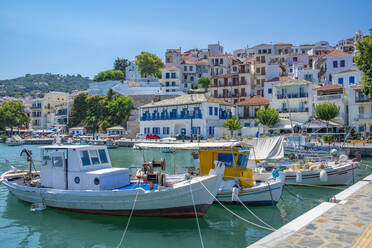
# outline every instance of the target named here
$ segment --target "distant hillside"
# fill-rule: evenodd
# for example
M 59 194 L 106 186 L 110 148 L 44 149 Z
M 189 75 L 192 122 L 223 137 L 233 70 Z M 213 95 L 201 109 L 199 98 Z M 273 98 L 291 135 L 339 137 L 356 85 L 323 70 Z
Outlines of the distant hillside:
M 0 96 L 12 96 L 19 97 L 27 95 L 33 95 L 39 93 L 43 93 L 51 91 L 71 92 L 74 90 L 85 90 L 89 88 L 89 83 L 94 82 L 87 77 L 83 77 L 80 75 L 63 75 L 47 73 L 45 74 L 27 74 L 23 77 L 12 79 L 4 80 L 0 80 Z

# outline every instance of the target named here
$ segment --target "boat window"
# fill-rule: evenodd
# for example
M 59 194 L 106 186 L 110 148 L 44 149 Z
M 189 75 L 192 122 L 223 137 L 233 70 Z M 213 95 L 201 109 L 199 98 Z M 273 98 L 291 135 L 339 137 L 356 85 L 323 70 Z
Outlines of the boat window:
M 55 149 L 44 149 L 43 154 L 42 153 L 43 160 L 50 160 L 51 158 L 51 153 L 58 151 Z
M 89 150 L 89 154 L 93 165 L 98 164 L 100 164 L 99 157 L 98 159 L 98 154 L 96 150 Z
M 249 157 L 247 153 L 240 153 L 238 157 L 237 166 L 236 168 L 245 168 L 247 165 L 248 159 Z
M 63 160 L 61 156 L 55 156 L 57 157 L 52 157 L 52 161 L 53 167 L 62 167 L 63 165 Z
M 225 168 L 232 168 L 233 164 L 233 154 L 231 153 L 217 153 L 217 161 L 224 162 L 225 166 Z
M 81 160 L 84 167 L 85 166 L 89 166 L 91 164 L 90 161 L 88 151 L 80 151 Z
M 108 161 L 105 150 L 104 149 L 100 149 L 99 151 L 98 149 L 100 159 L 101 161 L 101 163 L 107 163 Z

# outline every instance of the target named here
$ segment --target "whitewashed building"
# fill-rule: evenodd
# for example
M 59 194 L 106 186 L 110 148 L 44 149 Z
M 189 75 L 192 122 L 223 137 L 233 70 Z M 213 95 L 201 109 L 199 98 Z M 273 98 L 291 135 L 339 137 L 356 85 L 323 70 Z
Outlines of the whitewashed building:
M 319 57 L 315 63 L 316 63 L 320 70 L 322 80 L 321 78 L 320 82 L 324 82 L 326 84 L 331 84 L 332 82 L 332 75 L 335 73 L 347 70 L 348 69 L 352 69 L 354 68 L 353 63 L 353 55 L 348 53 L 342 52 L 337 50 L 333 50 L 333 51 L 325 55 Z
M 179 91 L 180 87 L 182 74 L 181 69 L 175 66 L 167 66 L 162 69 L 161 68 L 162 73 L 162 77 L 159 81 L 161 85 L 161 91 L 166 92 L 174 92 Z
M 357 84 L 350 87 L 350 91 L 348 95 L 349 113 L 349 127 L 355 127 L 355 130 L 360 134 L 367 136 L 372 134 L 372 101 L 368 97 L 363 94 L 361 84 Z
M 351 86 L 357 84 L 359 84 L 361 81 L 363 73 L 359 70 L 355 69 L 348 69 L 343 71 L 335 73 L 332 76 L 332 84 L 341 84 L 345 86 L 346 87 Z
M 234 110 L 232 106 L 222 100 L 214 98 L 205 94 L 189 94 L 174 98 L 148 104 L 141 106 L 139 111 L 140 129 L 140 134 L 143 135 L 149 134 L 158 135 L 162 138 L 164 137 L 185 136 L 199 136 L 204 138 L 215 137 L 215 128 L 222 127 L 227 118 L 231 118 L 233 114 Z
M 334 102 L 340 109 L 338 116 L 332 120 L 332 121 L 337 123 L 343 126 L 348 125 L 348 118 L 347 107 L 348 101 L 346 91 L 343 85 L 341 84 L 333 84 L 331 85 L 327 85 L 319 87 L 314 89 L 316 93 L 314 96 L 314 104 L 317 104 L 327 102 Z
M 305 80 L 299 80 L 291 79 L 293 80 L 282 81 L 273 85 L 273 94 L 272 99 L 271 106 L 278 110 L 280 117 L 293 120 L 302 123 L 304 123 L 308 121 L 312 115 L 313 111 L 313 89 L 314 85 L 310 82 Z

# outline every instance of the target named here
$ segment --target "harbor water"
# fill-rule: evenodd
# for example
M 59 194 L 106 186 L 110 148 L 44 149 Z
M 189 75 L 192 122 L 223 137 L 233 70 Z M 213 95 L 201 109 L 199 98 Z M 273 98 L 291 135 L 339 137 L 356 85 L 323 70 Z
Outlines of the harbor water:
M 126 216 L 111 216 L 76 213 L 62 210 L 48 209 L 34 212 L 30 212 L 30 204 L 19 200 L 9 193 L 5 186 L 0 186 L 0 247 L 116 247 L 119 243 L 128 220 Z M 132 217 L 131 221 L 122 246 L 129 248 L 150 247 L 154 248 L 161 247 L 202 247 L 195 218 Z M 204 247 L 246 247 L 269 233 L 269 231 L 258 228 L 244 222 L 233 216 L 220 206 L 214 203 L 203 218 L 199 218 Z M 277 229 L 322 202 L 328 201 L 330 197 L 336 194 L 346 187 L 316 187 L 286 186 L 281 199 L 277 206 L 250 207 L 258 216 Z M 167 172 L 172 173 L 179 167 L 193 164 L 191 152 L 187 151 L 179 151 L 175 154 L 162 153 L 158 151 L 147 151 L 143 152 L 129 148 L 119 148 L 109 150 L 113 167 L 128 167 L 132 165 L 141 165 L 144 158 L 148 160 L 165 157 L 167 161 Z M 0 172 L 5 172 L 5 158 L 18 168 L 28 168 L 25 159 L 20 157 L 20 152 L 25 147 L 32 150 L 34 159 L 39 161 L 39 145 L 9 147 L 0 143 Z M 363 159 L 356 181 L 372 173 L 372 159 Z M 228 208 L 250 221 L 258 222 L 244 207 L 236 205 L 229 205 Z M 35 162 L 37 168 L 40 164 Z

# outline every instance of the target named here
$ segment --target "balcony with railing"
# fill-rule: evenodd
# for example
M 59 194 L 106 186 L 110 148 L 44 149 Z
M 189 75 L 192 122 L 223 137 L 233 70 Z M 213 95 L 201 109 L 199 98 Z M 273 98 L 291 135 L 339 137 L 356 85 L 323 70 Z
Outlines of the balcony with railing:
M 364 96 L 358 96 L 355 98 L 355 102 L 358 103 L 360 103 L 371 102 L 371 101 L 368 97 Z
M 307 112 L 310 110 L 307 108 L 281 108 L 283 109 L 279 109 L 279 113 L 302 113 Z
M 198 113 L 193 112 L 195 113 L 191 116 L 191 115 L 187 113 L 183 114 L 172 113 L 172 112 L 169 114 L 143 114 L 140 119 L 141 121 L 145 121 L 164 120 L 169 120 L 188 119 L 202 119 L 202 115 L 199 111 Z
M 67 109 L 59 109 L 56 114 L 56 116 L 62 116 L 67 115 Z
M 42 108 L 41 104 L 34 105 L 34 103 L 31 107 L 31 109 L 41 109 Z
M 342 100 L 344 95 L 342 94 L 334 94 L 330 95 L 327 95 L 317 96 L 317 101 L 333 101 Z
M 277 95 L 277 99 L 285 99 L 289 98 L 287 99 L 300 98 L 304 98 L 308 97 L 308 93 L 304 92 L 305 93 L 295 93 L 279 94 Z
M 215 98 L 232 98 L 245 97 L 248 95 L 244 92 L 240 93 L 235 93 L 236 92 L 232 93 L 222 94 L 214 95 Z

